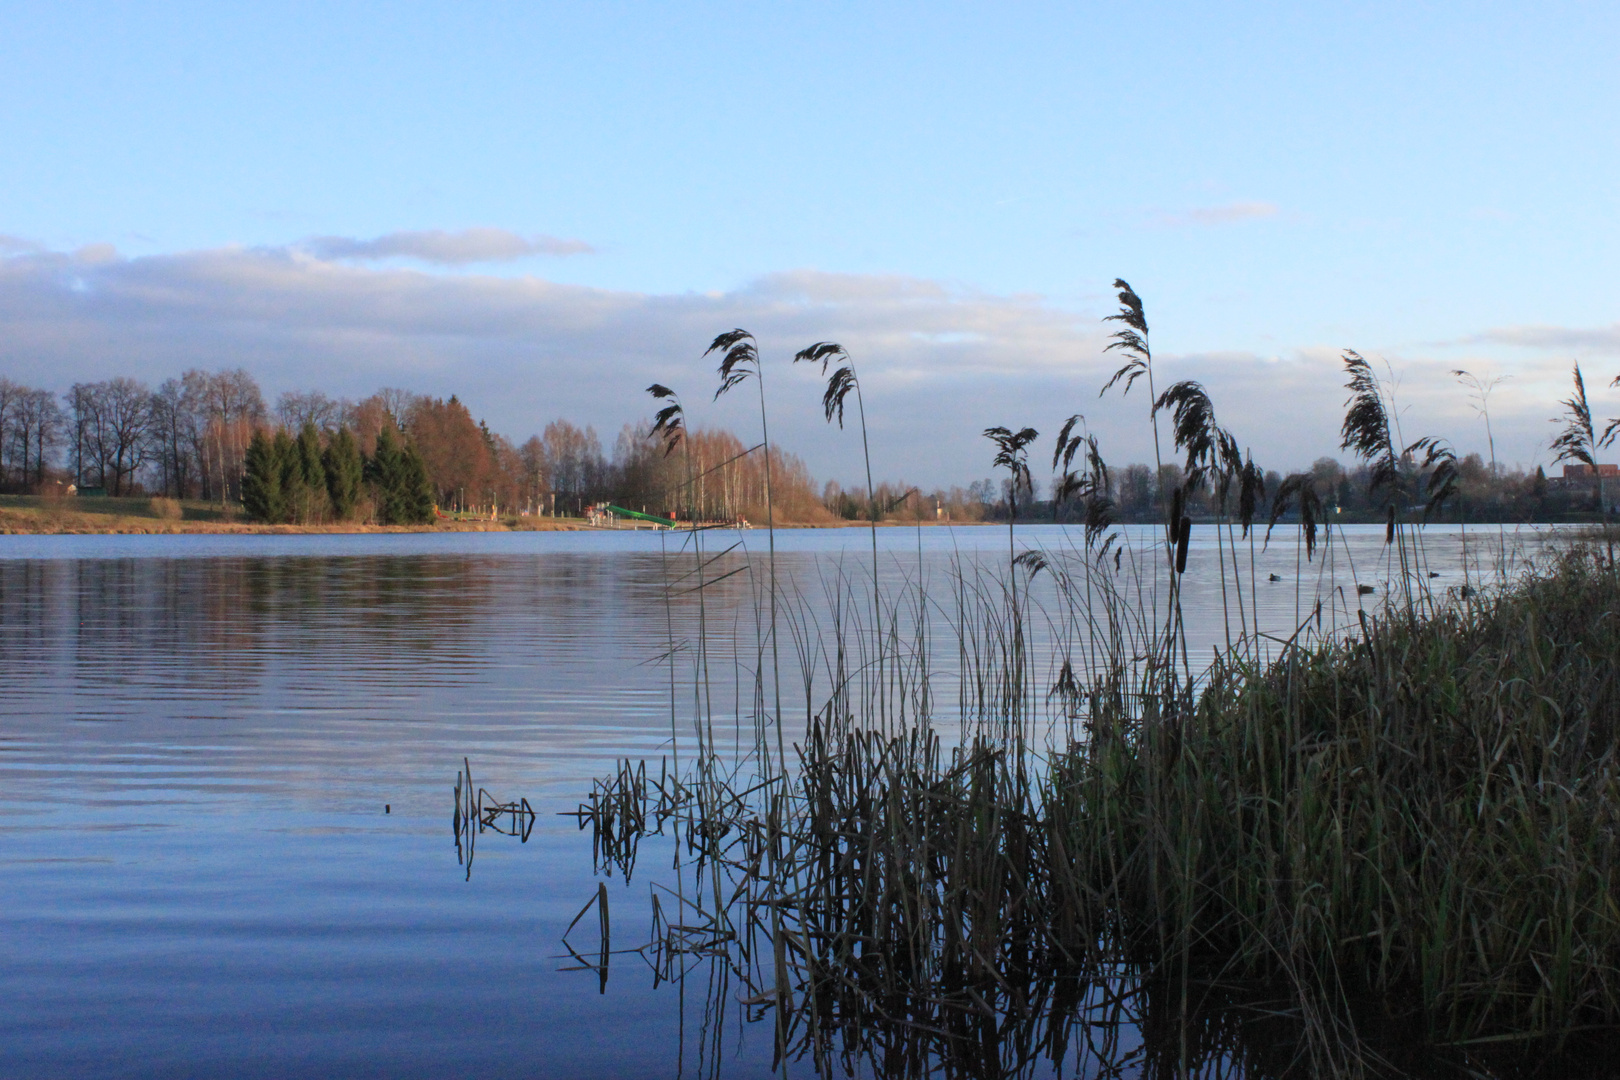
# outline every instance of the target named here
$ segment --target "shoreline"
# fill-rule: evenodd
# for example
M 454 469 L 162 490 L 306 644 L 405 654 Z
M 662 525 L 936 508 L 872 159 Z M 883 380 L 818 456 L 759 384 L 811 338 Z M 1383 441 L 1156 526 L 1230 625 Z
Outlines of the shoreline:
M 0 535 L 319 535 L 412 533 L 503 532 L 637 532 L 594 525 L 582 518 L 508 517 L 495 520 L 442 519 L 426 525 L 388 526 L 357 522 L 322 524 L 266 524 L 241 519 L 235 509 L 223 510 L 218 504 L 137 497 L 109 498 L 99 506 L 72 499 L 52 499 L 36 496 L 0 496 Z M 777 528 L 814 529 L 869 527 L 865 521 L 778 522 Z M 924 520 L 923 527 L 999 524 L 1001 523 Z M 890 521 L 878 522 L 880 528 L 915 527 L 918 522 Z M 750 527 L 763 530 L 762 523 Z

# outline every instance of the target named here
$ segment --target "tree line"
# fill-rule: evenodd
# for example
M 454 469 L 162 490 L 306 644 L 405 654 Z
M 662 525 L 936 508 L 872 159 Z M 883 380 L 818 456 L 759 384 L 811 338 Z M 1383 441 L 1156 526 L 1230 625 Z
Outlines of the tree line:
M 1439 513 L 1444 520 L 1478 522 L 1521 522 L 1544 521 L 1596 511 L 1590 482 L 1549 478 L 1540 466 L 1529 472 L 1489 464 L 1479 453 L 1470 453 L 1457 460 L 1455 490 Z M 1326 511 L 1349 520 L 1376 520 L 1384 512 L 1371 467 L 1361 463 L 1348 468 L 1332 457 L 1323 456 L 1305 470 Z M 1136 463 L 1110 473 L 1110 495 L 1120 521 L 1154 522 L 1165 494 L 1185 487 L 1182 466 L 1172 463 L 1156 469 Z M 1398 459 L 1398 479 L 1404 491 L 1425 491 L 1431 469 L 1408 454 Z M 1188 514 L 1211 517 L 1218 515 L 1217 493 L 1204 487 L 1185 494 Z M 1285 480 L 1276 470 L 1264 473 L 1264 493 L 1258 506 L 1262 517 L 1270 514 L 1271 500 Z M 1056 519 L 1066 520 L 1079 514 L 1079 507 L 1047 502 L 1041 506 Z M 992 517 L 1004 514 L 1004 502 L 999 500 L 991 511 Z
M 0 377 L 0 489 L 24 493 L 67 482 L 113 495 L 152 493 L 213 500 L 238 499 L 244 454 L 254 431 L 266 421 L 266 411 L 259 387 L 245 370 L 237 369 L 209 373 L 194 369 L 155 388 L 127 377 L 77 384 L 61 395 Z
M 282 393 L 271 408 L 251 374 L 239 368 L 209 372 L 194 369 L 154 387 L 128 377 L 75 384 L 63 395 L 0 378 L 0 490 L 17 493 L 58 490 L 71 482 L 82 492 L 122 496 L 145 494 L 237 504 L 260 521 L 305 523 L 355 520 L 400 523 L 428 520 L 434 508 L 486 515 L 540 514 L 574 516 L 603 501 L 659 514 L 676 505 L 711 520 L 764 519 L 764 466 L 761 453 L 726 431 L 695 431 L 696 503 L 676 491 L 685 482 L 643 431 L 627 424 L 608 455 L 595 428 L 556 418 L 520 444 L 490 430 L 455 394 L 445 399 L 389 387 L 361 400 L 334 398 L 316 390 Z M 773 486 L 778 510 L 792 520 L 831 519 L 802 460 L 772 451 Z
M 257 520 L 274 523 L 317 523 L 367 520 L 386 525 L 422 524 L 433 520 L 434 504 L 425 466 L 415 446 L 396 437 L 391 424 L 382 428 L 370 455 L 363 455 L 353 434 L 344 426 L 325 439 L 313 423 L 307 421 L 295 439 L 282 427 L 272 436 L 262 429 L 254 434 L 245 455 L 242 494 L 243 511 Z
M 764 453 L 725 430 L 698 429 L 690 433 L 690 460 L 669 459 L 644 427 L 624 426 L 607 454 L 595 429 L 558 418 L 520 444 L 492 431 L 453 394 L 447 400 L 389 387 L 359 401 L 330 397 L 318 390 L 282 393 L 271 408 L 248 371 L 188 371 L 155 387 L 127 377 L 78 384 L 61 395 L 0 377 L 0 490 L 31 493 L 69 483 L 111 495 L 152 494 L 239 504 L 261 520 L 312 523 L 349 520 L 404 522 L 430 519 L 433 507 L 488 515 L 547 514 L 574 516 L 596 502 L 661 514 L 674 510 L 706 520 L 764 520 Z M 893 521 L 1005 519 L 1010 501 L 1006 480 L 924 490 L 902 483 L 881 483 L 870 498 L 863 486 L 817 485 L 802 460 L 773 448 L 771 466 L 777 514 L 786 522 L 864 520 L 872 514 Z M 1471 453 L 1458 462 L 1458 486 L 1446 515 L 1467 520 L 1544 521 L 1591 510 L 1591 486 L 1502 467 Z M 1154 521 L 1162 493 L 1182 487 L 1181 467 L 1132 464 L 1108 471 L 1109 494 L 1120 521 Z M 1308 470 L 1325 506 L 1352 519 L 1379 509 L 1368 468 L 1323 457 Z M 1015 500 L 1022 517 L 1059 521 L 1075 518 L 1078 508 L 1040 496 L 1038 479 Z M 1209 491 L 1189 494 L 1189 514 L 1214 514 Z M 1421 465 L 1408 459 L 1401 464 L 1421 486 Z M 1266 492 L 1275 493 L 1283 477 L 1268 472 Z

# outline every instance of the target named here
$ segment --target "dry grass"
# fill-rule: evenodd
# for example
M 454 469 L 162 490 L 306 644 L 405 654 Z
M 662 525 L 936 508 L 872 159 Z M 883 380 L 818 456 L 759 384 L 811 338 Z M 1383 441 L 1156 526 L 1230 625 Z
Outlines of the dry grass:
M 183 509 L 179 500 L 165 497 L 153 497 L 149 502 L 149 509 L 152 516 L 161 520 L 172 521 L 180 521 L 183 517 Z
M 0 496 L 0 534 L 333 534 L 364 533 L 525 531 L 576 530 L 584 525 L 575 519 L 509 518 L 498 521 L 445 521 L 423 526 L 379 526 L 353 522 L 325 525 L 266 525 L 239 520 L 235 508 L 222 510 L 218 503 L 145 497 L 117 498 L 55 498 L 32 496 Z

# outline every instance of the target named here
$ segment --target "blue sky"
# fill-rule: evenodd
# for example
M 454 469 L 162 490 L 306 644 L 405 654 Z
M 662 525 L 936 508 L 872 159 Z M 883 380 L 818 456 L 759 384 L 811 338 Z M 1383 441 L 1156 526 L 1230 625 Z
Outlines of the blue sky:
M 978 430 L 994 423 L 1054 430 L 1071 411 L 1086 413 L 1115 461 L 1145 458 L 1144 401 L 1096 398 L 1111 366 L 1101 353 L 1112 278 L 1127 277 L 1147 301 L 1162 377 L 1203 379 L 1223 419 L 1264 463 L 1284 470 L 1336 450 L 1345 346 L 1384 359 L 1397 375 L 1410 431 L 1483 449 L 1483 433 L 1448 370 L 1511 375 L 1491 403 L 1505 461 L 1540 462 L 1572 359 L 1583 362 L 1602 415 L 1620 415 L 1619 217 L 1617 211 L 1620 8 L 1611 5 L 1042 5 L 9 4 L 0 15 L 0 374 L 49 385 L 130 372 L 155 382 L 188 366 L 246 365 L 271 392 L 309 387 L 358 396 L 386 384 L 461 397 L 519 440 L 559 413 L 611 433 L 647 411 L 638 391 L 654 378 L 706 400 L 713 366 L 697 359 L 710 336 L 737 323 L 759 332 L 772 366 L 772 424 L 819 476 L 855 477 L 852 441 L 822 434 L 809 376 L 787 371 L 784 354 L 820 338 L 841 339 L 864 365 L 879 473 L 924 482 L 964 481 L 988 472 Z M 747 416 L 724 402 L 693 417 L 742 427 Z

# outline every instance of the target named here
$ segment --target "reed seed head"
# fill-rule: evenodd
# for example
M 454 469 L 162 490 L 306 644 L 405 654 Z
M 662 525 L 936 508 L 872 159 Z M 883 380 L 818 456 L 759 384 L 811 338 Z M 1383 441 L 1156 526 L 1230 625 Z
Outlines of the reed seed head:
M 1127 359 L 1126 363 L 1116 371 L 1100 393 L 1105 393 L 1122 378 L 1126 381 L 1123 393 L 1127 395 L 1135 380 L 1148 372 L 1151 364 L 1151 354 L 1148 342 L 1148 328 L 1142 300 L 1123 279 L 1115 279 L 1114 286 L 1119 292 L 1120 310 L 1114 315 L 1105 317 L 1104 321 L 1119 321 L 1125 326 L 1113 335 L 1110 343 L 1104 351 L 1120 351 Z
M 759 373 L 759 362 L 756 339 L 748 331 L 738 328 L 717 336 L 705 352 L 704 356 L 717 351 L 723 352 L 719 370 L 721 384 L 715 395 L 716 400 L 735 386 L 746 380 L 750 375 L 757 377 Z

